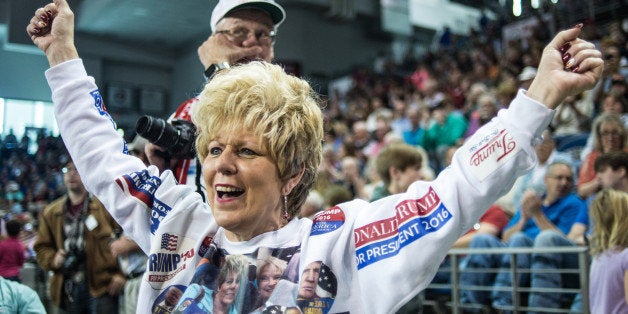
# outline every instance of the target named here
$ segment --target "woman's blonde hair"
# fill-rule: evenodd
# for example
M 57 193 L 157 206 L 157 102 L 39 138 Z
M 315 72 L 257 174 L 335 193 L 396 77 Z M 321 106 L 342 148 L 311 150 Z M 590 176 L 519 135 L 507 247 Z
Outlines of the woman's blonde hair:
M 303 177 L 288 196 L 288 213 L 293 217 L 297 214 L 315 180 L 318 167 L 321 161 L 323 134 L 323 118 L 319 103 L 319 98 L 306 81 L 287 74 L 281 67 L 262 61 L 256 61 L 221 71 L 210 80 L 199 97 L 199 101 L 192 109 L 193 121 L 198 130 L 196 147 L 200 160 L 204 160 L 208 153 L 208 143 L 220 135 L 238 129 L 245 129 L 255 134 L 268 152 L 271 160 L 277 165 L 279 179 L 284 183 L 304 169 Z
M 597 255 L 609 249 L 622 249 L 628 247 L 628 208 L 628 193 L 622 191 L 610 189 L 600 191 L 591 204 L 589 209 L 592 226 L 592 233 L 590 242 L 591 252 L 592 255 Z

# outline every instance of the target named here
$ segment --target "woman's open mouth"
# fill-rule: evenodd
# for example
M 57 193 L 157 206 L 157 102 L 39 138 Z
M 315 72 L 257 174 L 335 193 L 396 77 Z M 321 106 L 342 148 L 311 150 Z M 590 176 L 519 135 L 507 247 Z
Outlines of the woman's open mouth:
M 233 198 L 241 196 L 244 192 L 244 190 L 236 187 L 228 186 L 216 186 L 215 190 L 219 199 L 226 198 Z

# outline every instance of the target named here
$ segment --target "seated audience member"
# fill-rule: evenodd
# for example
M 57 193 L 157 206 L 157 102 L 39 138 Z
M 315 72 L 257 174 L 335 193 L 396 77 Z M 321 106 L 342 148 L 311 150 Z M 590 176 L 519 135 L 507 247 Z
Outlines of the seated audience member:
M 574 274 L 544 271 L 550 269 L 577 269 L 579 265 L 578 254 L 544 253 L 534 253 L 532 259 L 532 279 L 531 284 L 532 288 L 564 288 L 575 289 L 579 288 L 579 274 Z M 603 154 L 598 157 L 595 162 L 596 175 L 599 179 L 603 189 L 613 189 L 628 192 L 628 153 L 619 151 Z M 547 230 L 540 233 L 535 240 L 534 247 L 552 247 L 586 245 L 585 234 L 589 225 L 588 211 L 584 211 L 578 217 L 568 234 L 563 234 L 556 230 Z M 580 299 L 574 299 L 574 294 L 566 293 L 545 293 L 532 291 L 529 298 L 529 306 L 541 308 L 568 308 L 571 304 L 571 309 L 575 311 L 582 311 Z M 537 272 L 534 270 L 543 270 Z
M 579 213 L 585 209 L 585 203 L 572 192 L 573 184 L 573 174 L 571 166 L 565 163 L 558 162 L 550 165 L 545 176 L 546 193 L 540 199 L 534 191 L 525 192 L 521 206 L 504 230 L 502 240 L 493 235 L 485 234 L 475 235 L 470 244 L 470 248 L 531 247 L 535 238 L 544 230 L 559 230 L 565 234 L 569 232 Z M 470 254 L 462 261 L 461 286 L 484 286 L 493 284 L 495 288 L 492 293 L 485 291 L 462 290 L 461 299 L 463 303 L 490 304 L 497 308 L 512 305 L 512 292 L 501 291 L 497 288 L 512 286 L 511 274 L 507 271 L 496 274 L 489 272 L 465 272 L 464 269 L 485 268 L 510 268 L 510 255 Z M 519 254 L 517 258 L 518 266 L 523 269 L 530 268 L 530 256 L 526 254 Z M 529 274 L 521 271 L 518 275 L 518 283 L 522 286 L 529 286 Z
M 589 291 L 590 309 L 591 313 L 628 313 L 628 232 L 628 193 L 622 191 L 606 189 L 597 194 L 590 207 L 592 226 L 590 246 L 593 258 L 589 274 L 590 282 Z
M 508 223 L 509 217 L 502 208 L 495 204 L 490 206 L 488 210 L 481 216 L 477 223 L 454 243 L 453 248 L 468 248 L 473 238 L 478 235 L 483 234 L 491 235 L 501 239 L 501 234 L 503 229 Z M 435 299 L 437 303 L 436 305 L 438 313 L 447 313 L 444 302 L 450 298 L 451 293 L 451 289 L 431 289 L 427 288 L 425 292 L 425 299 Z M 448 255 L 443 261 L 437 273 L 432 282 L 436 284 L 451 284 L 451 271 L 444 270 L 451 267 L 451 260 Z
M 323 194 L 324 203 L 326 208 L 329 208 L 345 202 L 349 201 L 353 199 L 351 192 L 343 185 L 329 185 L 325 190 Z
M 342 178 L 340 159 L 339 161 L 338 155 L 331 145 L 324 145 L 322 151 L 322 157 L 321 162 L 317 170 L 316 189 L 321 191 L 328 187 L 328 186 L 332 184 L 336 184 L 342 181 L 343 177 Z
M 375 189 L 380 186 L 383 186 L 383 182 L 379 176 L 376 169 L 375 164 L 375 158 L 369 158 L 366 163 L 363 170 L 364 176 L 365 181 L 367 182 L 364 187 L 364 192 L 368 199 L 371 199 Z
M 588 154 L 592 152 L 595 148 L 594 144 L 596 139 L 594 131 L 596 126 L 595 124 L 596 120 L 600 118 L 600 116 L 607 114 L 614 114 L 619 115 L 621 120 L 623 123 L 625 128 L 628 129 L 628 108 L 627 99 L 628 93 L 617 90 L 610 90 L 602 100 L 601 113 L 594 119 L 585 147 L 581 150 L 580 155 L 581 159 L 585 159 Z
M 503 209 L 499 205 L 493 204 L 489 208 L 480 218 L 477 223 L 454 243 L 453 248 L 468 248 L 473 238 L 474 237 L 479 234 L 488 234 L 493 235 L 498 238 L 501 238 L 503 228 L 505 228 L 509 221 L 509 217 Z
M 434 169 L 438 173 L 443 167 L 445 153 L 448 148 L 457 144 L 459 139 L 463 137 L 468 125 L 466 118 L 458 112 L 453 110 L 453 105 L 448 97 L 431 108 L 432 114 L 432 120 L 431 124 L 427 129 L 425 136 L 425 148 L 431 156 L 431 161 L 435 163 Z
M 601 183 L 603 188 L 607 188 L 619 190 L 626 192 L 628 192 L 628 152 L 621 151 L 617 152 L 613 152 L 600 155 L 596 160 L 595 165 L 596 177 L 598 177 Z
M 422 158 L 420 153 L 413 147 L 409 145 L 400 143 L 395 143 L 389 145 L 380 151 L 375 160 L 375 165 L 378 175 L 384 184 L 375 188 L 371 197 L 371 202 L 390 195 L 399 193 L 406 190 L 410 184 L 418 180 L 422 179 L 421 170 Z
M 407 109 L 406 113 L 410 126 L 410 128 L 402 133 L 403 140 L 406 144 L 414 146 L 424 146 L 424 142 L 425 130 L 423 127 L 421 116 L 422 115 L 421 111 L 418 106 L 411 106 Z
M 392 119 L 393 113 L 391 109 L 386 105 L 381 97 L 377 96 L 373 96 L 369 101 L 370 108 L 370 112 L 365 122 L 366 122 L 367 130 L 371 133 L 376 131 L 377 127 L 377 120 L 383 118 L 388 119 Z
M 508 193 L 496 202 L 504 209 L 512 215 L 521 204 L 522 197 L 525 191 L 533 190 L 540 194 L 544 193 L 545 189 L 545 176 L 549 165 L 558 161 L 564 162 L 571 165 L 574 173 L 577 171 L 576 163 L 570 155 L 556 151 L 556 142 L 549 128 L 543 132 L 542 142 L 534 147 L 537 158 L 537 163 L 532 170 L 517 179 L 514 185 Z
M 47 313 L 37 293 L 31 288 L 21 283 L 0 277 L 0 313 L 14 313 L 23 314 L 38 313 Z
M 613 79 L 619 77 L 625 78 L 627 74 L 621 66 L 622 58 L 625 63 L 625 58 L 622 57 L 619 41 L 607 36 L 600 41 L 599 45 L 604 58 L 604 69 L 601 77 L 595 87 L 591 91 L 594 102 L 597 104 L 601 103 L 605 94 L 614 89 L 614 87 L 612 83 Z
M 593 131 L 595 127 L 595 121 L 601 116 L 607 114 L 613 114 L 618 115 L 623 123 L 625 128 L 628 129 L 628 106 L 626 98 L 628 94 L 625 87 L 620 89 L 612 89 L 605 93 L 600 101 L 601 105 L 601 111 L 593 122 L 591 132 L 584 147 L 581 152 L 581 158 L 583 159 L 595 149 L 595 137 Z M 613 84 L 613 87 L 618 86 L 626 86 L 626 82 L 622 79 L 623 84 Z
M 593 110 L 593 103 L 582 94 L 568 97 L 556 108 L 556 113 L 550 125 L 554 130 L 554 134 L 559 140 L 569 136 L 584 134 L 590 132 Z
M 358 158 L 350 156 L 344 156 L 341 161 L 341 179 L 340 183 L 346 187 L 350 192 L 353 198 L 368 199 L 364 188 L 366 183 L 362 175 L 362 167 Z
M 391 119 L 381 116 L 376 121 L 376 129 L 371 133 L 372 137 L 368 144 L 362 151 L 364 155 L 368 158 L 372 158 L 376 156 L 382 148 L 386 146 L 388 143 L 389 136 L 392 132 L 391 123 Z
M 424 148 L 417 145 L 416 150 L 420 153 L 422 162 L 421 163 L 421 174 L 423 178 L 423 180 L 428 181 L 435 180 L 433 179 L 437 176 L 434 170 L 430 165 L 430 160 L 428 154 Z
M 577 190 L 580 197 L 585 199 L 591 196 L 600 190 L 602 186 L 600 180 L 596 176 L 594 166 L 595 161 L 599 154 L 617 151 L 626 151 L 627 147 L 626 145 L 627 131 L 623 123 L 618 115 L 609 113 L 604 113 L 595 119 L 592 134 L 594 136 L 593 149 L 583 160 L 579 172 Z
M 25 261 L 25 248 L 22 242 L 20 241 L 19 236 L 22 227 L 21 223 L 16 220 L 8 220 L 5 225 L 8 236 L 6 239 L 0 240 L 0 277 L 4 277 L 6 279 L 20 282 L 20 270 Z
M 368 131 L 366 122 L 361 120 L 354 122 L 351 128 L 351 132 L 349 136 L 345 139 L 345 143 L 348 147 L 344 150 L 354 152 L 354 155 L 359 158 L 361 162 L 365 162 L 367 160 L 367 156 L 365 155 L 364 150 L 371 142 L 371 133 Z
M 479 82 L 469 83 L 472 84 L 468 87 L 468 91 L 465 94 L 466 98 L 464 108 L 460 111 L 467 116 L 476 109 L 476 105 L 479 97 L 487 93 L 489 93 L 489 89 L 485 83 Z
M 609 92 L 605 97 L 602 104 L 602 108 L 603 112 L 613 113 L 619 115 L 626 128 L 628 128 L 628 101 L 625 94 L 618 91 L 613 92 Z
M 497 101 L 495 97 L 492 93 L 487 92 L 479 96 L 477 103 L 477 106 L 476 110 L 472 112 L 470 118 L 469 125 L 464 135 L 465 139 L 469 137 L 475 133 L 480 127 L 490 121 L 497 113 L 499 109 Z
M 531 83 L 536 76 L 537 74 L 537 70 L 536 68 L 531 66 L 526 66 L 518 76 L 519 87 L 523 89 L 528 89 Z

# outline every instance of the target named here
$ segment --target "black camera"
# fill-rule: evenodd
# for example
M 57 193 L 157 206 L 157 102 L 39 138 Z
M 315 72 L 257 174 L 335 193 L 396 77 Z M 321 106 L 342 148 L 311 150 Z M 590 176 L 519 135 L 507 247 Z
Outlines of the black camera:
M 66 255 L 65 259 L 61 267 L 61 270 L 64 275 L 67 276 L 71 275 L 78 271 L 82 259 L 80 255 L 74 252 L 70 251 Z
M 189 121 L 177 119 L 169 123 L 162 119 L 146 115 L 139 118 L 136 124 L 136 132 L 141 136 L 145 138 L 152 143 L 160 146 L 166 148 L 167 157 L 182 159 L 193 159 L 196 155 L 195 147 L 196 131 L 195 126 Z

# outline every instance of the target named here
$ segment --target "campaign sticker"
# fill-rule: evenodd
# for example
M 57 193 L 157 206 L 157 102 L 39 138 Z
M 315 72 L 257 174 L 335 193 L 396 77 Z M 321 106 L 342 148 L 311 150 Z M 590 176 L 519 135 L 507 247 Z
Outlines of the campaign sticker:
M 506 129 L 496 130 L 482 138 L 476 144 L 472 145 L 468 151 L 461 151 L 463 155 L 463 159 L 468 161 L 470 171 L 479 181 L 483 181 L 495 171 L 514 156 L 522 149 L 516 142 L 510 133 L 509 134 Z
M 345 218 L 344 213 L 340 207 L 336 206 L 315 215 L 310 235 L 318 235 L 328 233 L 334 231 L 338 229 L 344 224 Z
M 148 274 L 147 278 L 149 283 L 153 289 L 160 289 L 173 283 L 176 276 L 183 271 L 190 268 L 194 268 L 193 259 L 195 255 L 194 240 L 175 234 L 169 233 L 165 233 L 153 237 L 151 247 L 155 248 L 148 256 L 147 270 Z

